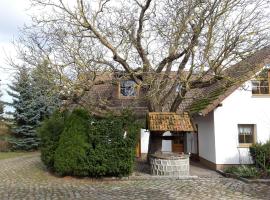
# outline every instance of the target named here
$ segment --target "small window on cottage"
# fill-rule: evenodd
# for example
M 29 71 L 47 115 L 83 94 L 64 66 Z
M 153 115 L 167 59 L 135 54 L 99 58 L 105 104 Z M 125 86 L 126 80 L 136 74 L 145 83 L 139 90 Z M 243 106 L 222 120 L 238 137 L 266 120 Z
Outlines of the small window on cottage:
M 269 76 L 270 72 L 268 68 L 264 68 L 256 78 L 256 80 L 253 80 L 252 83 L 252 94 L 269 94 L 269 78 L 270 78 Z
M 120 83 L 120 96 L 123 97 L 133 97 L 137 96 L 137 90 L 136 83 L 134 81 L 130 80 L 122 80 Z
M 179 93 L 181 91 L 182 87 L 182 85 L 181 84 L 177 84 L 176 88 L 176 92 Z
M 247 146 L 247 147 L 253 144 L 254 142 L 255 144 L 255 125 L 253 124 L 239 124 L 238 127 L 238 133 L 239 145 L 242 146 Z
M 254 80 L 256 81 L 252 81 L 252 94 L 269 94 L 269 84 L 268 80 L 260 80 L 262 81 Z

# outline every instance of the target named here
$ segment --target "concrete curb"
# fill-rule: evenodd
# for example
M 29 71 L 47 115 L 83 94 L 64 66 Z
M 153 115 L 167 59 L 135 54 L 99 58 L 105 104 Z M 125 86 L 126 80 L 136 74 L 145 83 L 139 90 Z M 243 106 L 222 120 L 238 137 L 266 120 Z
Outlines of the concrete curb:
M 188 180 L 197 179 L 200 177 L 196 176 L 183 176 L 179 177 L 165 176 L 131 176 L 127 178 L 129 179 L 127 180 L 165 180 L 163 179 L 168 180 Z
M 120 177 L 108 177 L 96 178 L 85 177 L 81 179 L 90 180 L 93 182 L 103 182 L 122 181 L 132 181 L 149 180 L 188 180 L 199 179 L 199 177 L 197 176 L 183 176 L 179 177 L 165 176 L 154 176 L 151 175 L 147 176 L 138 176 Z M 78 179 L 80 179 L 79 177 Z

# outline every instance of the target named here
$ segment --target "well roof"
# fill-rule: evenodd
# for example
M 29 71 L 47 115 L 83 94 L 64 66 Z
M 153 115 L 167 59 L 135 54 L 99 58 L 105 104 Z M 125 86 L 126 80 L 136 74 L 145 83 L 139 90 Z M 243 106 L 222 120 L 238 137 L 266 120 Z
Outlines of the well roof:
M 178 132 L 183 131 L 190 132 L 195 131 L 194 127 L 188 114 L 186 113 L 182 114 L 182 115 L 172 112 L 149 112 L 148 115 L 147 121 L 148 125 L 148 129 L 151 131 L 176 131 Z

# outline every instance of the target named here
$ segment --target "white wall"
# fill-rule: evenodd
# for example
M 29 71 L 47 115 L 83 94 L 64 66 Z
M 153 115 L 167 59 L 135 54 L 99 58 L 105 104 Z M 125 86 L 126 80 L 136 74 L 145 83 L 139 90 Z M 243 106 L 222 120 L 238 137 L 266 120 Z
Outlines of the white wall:
M 172 140 L 162 140 L 162 152 L 171 152 L 172 150 Z M 163 136 L 171 136 L 172 134 L 168 131 L 164 133 L 163 132 Z
M 215 142 L 214 119 L 214 117 L 213 112 L 210 112 L 209 114 L 203 117 L 199 116 L 194 118 L 194 122 L 198 125 L 198 129 L 199 149 L 199 156 L 205 159 L 214 163 L 216 162 Z
M 141 129 L 141 153 L 148 153 L 149 135 L 151 133 L 148 131 L 145 130 L 147 129 Z
M 197 154 L 197 139 L 196 135 L 198 134 L 192 133 L 187 133 L 186 136 L 186 152 L 189 153 Z
M 148 153 L 149 138 L 150 132 L 145 129 L 141 129 L 141 153 Z M 170 140 L 162 140 L 162 152 L 171 152 L 172 150 L 172 141 Z M 171 136 L 171 133 L 168 131 L 163 134 L 163 136 Z
M 215 132 L 216 160 L 216 164 L 244 164 L 253 162 L 249 156 L 249 152 L 248 148 L 239 148 L 238 137 L 238 124 L 256 124 L 255 128 L 257 133 L 257 142 L 264 142 L 270 138 L 270 95 L 264 96 L 252 96 L 251 87 L 250 82 L 247 82 L 244 88 L 246 89 L 241 88 L 237 90 L 224 100 L 221 107 L 216 108 L 214 112 Z

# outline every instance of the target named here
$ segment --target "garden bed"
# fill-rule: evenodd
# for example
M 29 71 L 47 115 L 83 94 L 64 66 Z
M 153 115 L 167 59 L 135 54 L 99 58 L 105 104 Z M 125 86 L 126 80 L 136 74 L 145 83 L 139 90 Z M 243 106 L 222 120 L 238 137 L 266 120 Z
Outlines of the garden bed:
M 237 179 L 247 183 L 262 183 L 269 184 L 270 186 L 270 178 L 267 176 L 260 174 L 260 172 L 259 170 L 255 168 L 250 166 L 241 166 L 237 167 L 234 167 L 230 169 L 235 169 L 235 171 L 231 170 L 228 170 L 228 169 L 224 171 L 220 170 L 217 170 L 217 172 L 224 176 L 224 177 Z M 242 171 L 243 174 L 240 174 L 241 170 L 239 170 L 240 168 L 245 169 L 246 167 L 246 172 L 244 172 L 245 170 Z M 255 169 L 258 171 L 256 172 L 254 172 Z M 252 174 L 252 173 L 254 173 L 253 177 Z M 238 172 L 237 173 L 237 168 L 238 170 Z M 250 170 L 251 169 L 253 170 Z M 251 171 L 248 171 L 249 170 Z

